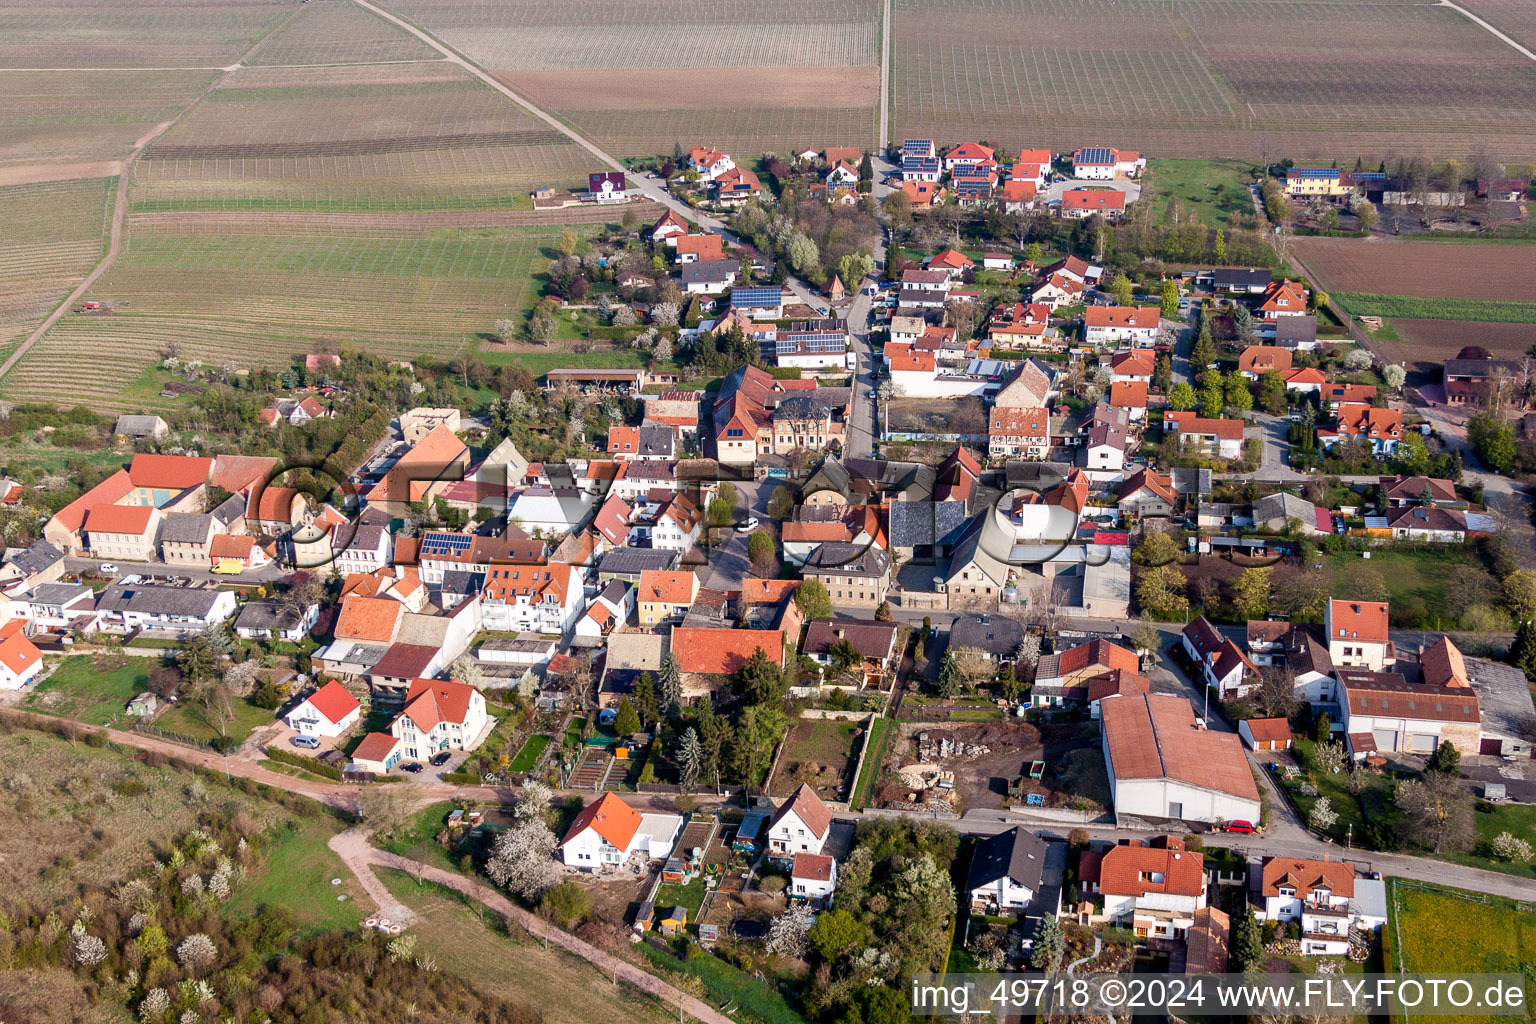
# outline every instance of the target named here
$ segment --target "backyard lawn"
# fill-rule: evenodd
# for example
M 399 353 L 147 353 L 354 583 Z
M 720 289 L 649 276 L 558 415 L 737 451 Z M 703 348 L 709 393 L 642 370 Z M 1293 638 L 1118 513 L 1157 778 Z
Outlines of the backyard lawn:
M 1389 881 L 1389 936 L 1394 948 L 1394 962 L 1388 966 L 1394 971 L 1442 974 L 1461 973 L 1525 973 L 1527 1004 L 1536 993 L 1536 915 L 1525 905 L 1476 893 L 1467 893 L 1394 878 Z M 1458 1016 L 1462 1022 L 1496 1021 L 1498 1016 Z
M 509 771 L 516 772 L 527 772 L 533 769 L 543 751 L 548 745 L 551 737 L 540 734 L 535 734 L 527 739 L 511 762 Z
M 246 919 L 264 904 L 282 905 L 292 912 L 302 931 L 318 932 L 334 928 L 353 929 L 373 910 L 352 872 L 326 844 L 338 830 L 338 824 L 327 815 L 274 830 L 262 855 L 262 864 L 251 872 L 250 879 L 227 903 L 223 912 L 232 919 Z M 339 877 L 340 885 L 331 883 Z
M 49 677 L 38 684 L 21 706 L 30 710 L 72 718 L 95 725 L 118 723 L 125 719 L 124 708 L 130 699 L 147 688 L 148 672 L 154 660 L 120 655 L 83 655 L 62 658 Z
M 684 906 L 688 911 L 688 919 L 690 927 L 695 925 L 703 899 L 706 893 L 705 876 L 701 874 L 686 885 L 663 884 L 659 886 L 654 901 L 655 905 L 658 909 L 676 906 Z
M 865 759 L 855 784 L 852 803 L 856 807 L 862 807 L 871 797 L 890 736 L 891 720 L 882 716 L 874 720 L 871 727 L 871 733 L 867 743 Z
M 211 741 L 222 734 L 209 720 L 204 708 L 195 699 L 183 699 L 156 717 L 152 724 L 161 729 L 196 740 Z M 275 722 L 275 712 L 258 707 L 242 698 L 231 703 L 232 717 L 225 725 L 223 734 L 241 743 L 257 728 Z
M 1364 560 L 1359 552 L 1348 552 L 1326 557 L 1329 566 L 1336 573 L 1346 569 L 1357 572 L 1363 567 L 1379 575 L 1386 588 L 1388 601 L 1393 605 L 1394 613 L 1412 609 L 1420 614 L 1422 628 L 1450 628 L 1463 609 L 1449 607 L 1444 583 L 1470 564 L 1480 564 L 1471 546 L 1446 545 L 1442 550 L 1431 546 L 1415 550 L 1373 551 L 1370 560 Z

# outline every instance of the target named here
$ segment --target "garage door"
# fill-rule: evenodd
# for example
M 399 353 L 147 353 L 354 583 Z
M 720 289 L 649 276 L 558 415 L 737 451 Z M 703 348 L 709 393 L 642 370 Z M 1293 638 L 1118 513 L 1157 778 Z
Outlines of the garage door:
M 1418 753 L 1433 753 L 1438 743 L 1438 737 L 1430 734 L 1409 734 L 1410 751 Z
M 1502 754 L 1502 749 L 1503 743 L 1502 739 L 1483 737 L 1480 742 L 1480 754 L 1487 755 L 1498 756 Z
M 1378 751 L 1398 751 L 1398 732 L 1391 730 L 1373 730 L 1373 736 Z

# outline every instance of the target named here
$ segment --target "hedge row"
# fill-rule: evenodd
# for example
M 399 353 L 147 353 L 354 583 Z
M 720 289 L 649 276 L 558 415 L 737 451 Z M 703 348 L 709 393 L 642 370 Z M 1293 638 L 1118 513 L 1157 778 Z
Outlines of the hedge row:
M 343 773 L 341 769 L 312 757 L 298 754 L 279 748 L 267 748 L 265 752 L 269 759 L 297 767 L 316 775 L 339 782 L 343 780 Z

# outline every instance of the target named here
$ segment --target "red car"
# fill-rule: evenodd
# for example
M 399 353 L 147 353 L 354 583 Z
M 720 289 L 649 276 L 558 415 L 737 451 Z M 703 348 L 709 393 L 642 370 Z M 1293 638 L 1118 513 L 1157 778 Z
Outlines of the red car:
M 1257 830 L 1252 822 L 1241 820 L 1236 820 L 1223 825 L 1223 831 L 1232 833 L 1249 834 L 1254 834 Z

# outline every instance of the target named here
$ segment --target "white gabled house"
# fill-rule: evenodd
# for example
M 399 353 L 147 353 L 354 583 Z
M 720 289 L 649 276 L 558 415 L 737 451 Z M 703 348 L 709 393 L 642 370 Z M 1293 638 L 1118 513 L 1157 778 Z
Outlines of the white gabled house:
M 546 565 L 494 565 L 487 575 L 481 605 L 482 626 L 488 630 L 506 632 L 530 632 L 563 635 L 574 626 L 584 607 L 581 568 L 564 563 L 551 563 Z
M 768 831 L 768 853 L 771 858 L 789 862 L 798 853 L 820 854 L 829 834 L 832 813 L 809 785 L 801 784 L 770 820 Z
M 317 738 L 339 736 L 357 722 L 361 715 L 361 703 L 339 683 L 333 680 L 299 703 L 285 718 L 286 723 L 300 735 Z
M 1019 916 L 1042 888 L 1042 876 L 1047 844 L 1027 829 L 1015 827 L 1006 831 L 980 840 L 975 847 L 966 883 L 966 892 L 973 914 Z M 1058 908 L 1047 908 L 1052 914 Z
M 559 848 L 562 861 L 566 866 L 589 871 L 613 870 L 628 865 L 632 858 L 644 861 L 663 859 L 669 855 L 682 829 L 682 816 L 669 814 L 640 814 L 612 792 L 608 792 L 582 810 L 574 820 Z
M 411 682 L 401 714 L 391 723 L 390 732 L 401 741 L 404 756 L 410 759 L 428 758 L 441 751 L 474 749 L 483 738 L 489 720 L 483 695 L 472 686 L 457 681 L 419 678 Z

